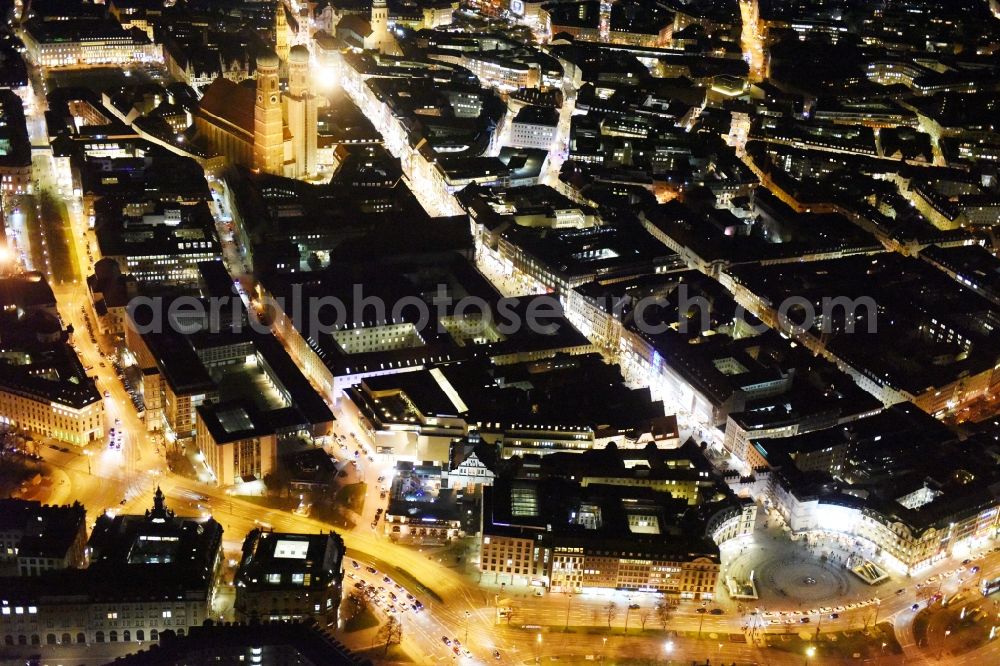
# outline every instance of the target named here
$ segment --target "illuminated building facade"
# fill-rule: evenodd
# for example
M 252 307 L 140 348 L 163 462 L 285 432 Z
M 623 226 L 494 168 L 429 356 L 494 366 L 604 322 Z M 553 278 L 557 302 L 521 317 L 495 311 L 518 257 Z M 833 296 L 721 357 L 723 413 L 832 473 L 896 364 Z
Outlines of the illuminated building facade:
M 264 414 L 260 414 L 250 403 L 226 403 L 204 404 L 197 408 L 195 443 L 204 456 L 206 464 L 213 472 L 218 485 L 230 486 L 238 482 L 262 479 L 277 467 L 277 439 L 275 429 Z
M 0 422 L 15 426 L 40 435 L 79 445 L 102 440 L 104 432 L 104 407 L 95 388 L 92 395 L 73 395 L 77 391 L 72 391 L 59 400 L 59 392 L 52 394 L 43 389 L 36 391 L 27 386 L 28 382 L 19 386 L 16 380 L 4 378 L 0 383 Z
M 254 112 L 254 168 L 266 173 L 282 173 L 284 160 L 283 139 L 283 116 L 279 90 L 278 57 L 272 53 L 266 53 L 257 58 L 256 94 Z
M 483 83 L 508 89 L 531 88 L 538 88 L 541 83 L 541 77 L 540 68 L 531 64 L 486 53 L 468 53 L 463 55 L 462 64 L 478 77 Z
M 297 45 L 291 48 L 288 60 L 288 92 L 282 96 L 283 110 L 291 137 L 290 143 L 284 144 L 292 148 L 290 157 L 294 162 L 294 173 L 304 175 L 316 173 L 318 169 L 317 158 L 318 125 L 317 110 L 317 97 L 311 93 L 308 83 L 309 77 L 309 51 L 305 46 Z
M 139 62 L 163 62 L 162 46 L 154 43 L 141 31 L 125 31 L 119 23 L 113 19 L 84 21 L 41 21 L 33 19 L 26 23 L 23 35 L 28 58 L 37 66 L 54 68 L 112 64 L 123 65 Z

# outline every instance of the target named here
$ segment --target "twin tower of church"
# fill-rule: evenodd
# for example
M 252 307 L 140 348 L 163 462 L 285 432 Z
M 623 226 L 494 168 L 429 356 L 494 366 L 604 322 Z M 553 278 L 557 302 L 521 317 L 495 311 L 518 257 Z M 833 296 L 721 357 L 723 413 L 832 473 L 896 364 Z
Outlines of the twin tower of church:
M 289 48 L 287 26 L 283 3 L 279 2 L 276 14 L 276 53 L 268 52 L 257 57 L 257 65 L 253 133 L 253 168 L 263 172 L 298 178 L 314 175 L 317 171 L 317 99 L 310 89 L 309 65 L 310 57 L 308 49 L 302 44 Z M 280 92 L 279 80 L 282 63 L 286 65 L 288 80 L 287 92 Z
M 262 172 L 300 178 L 315 175 L 317 171 L 317 98 L 311 93 L 309 72 L 310 54 L 304 45 L 289 46 L 289 32 L 284 2 L 279 0 L 276 12 L 276 31 L 275 52 L 258 56 L 254 118 L 253 167 Z M 388 12 L 385 0 L 373 0 L 370 20 L 371 34 L 366 40 L 366 47 L 384 52 L 396 52 L 395 41 L 388 29 Z M 284 64 L 288 78 L 287 92 L 281 93 L 279 86 L 279 73 Z
M 298 45 L 289 49 L 287 58 L 288 84 L 286 92 L 281 92 L 279 85 L 279 70 L 282 62 L 275 53 L 266 53 L 258 56 L 253 119 L 253 168 L 262 172 L 298 178 L 314 175 L 317 171 L 317 98 L 309 90 L 309 52 L 305 46 Z

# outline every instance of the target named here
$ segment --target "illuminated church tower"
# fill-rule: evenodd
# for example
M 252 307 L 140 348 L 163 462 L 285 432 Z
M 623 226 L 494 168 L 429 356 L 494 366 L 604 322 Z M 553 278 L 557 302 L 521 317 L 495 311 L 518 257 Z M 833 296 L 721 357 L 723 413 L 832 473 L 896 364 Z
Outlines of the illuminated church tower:
M 265 52 L 257 57 L 256 96 L 254 112 L 254 168 L 263 172 L 281 175 L 283 171 L 284 154 L 283 143 L 283 116 L 279 90 L 278 57 L 272 52 Z
M 311 94 L 308 86 L 309 76 L 309 51 L 304 45 L 296 45 L 290 49 L 288 64 L 288 92 L 283 98 L 291 141 L 290 159 L 286 161 L 290 166 L 288 176 L 297 178 L 317 173 L 317 98 Z
M 276 24 L 275 29 L 276 40 L 275 45 L 275 50 L 278 57 L 282 63 L 287 62 L 290 50 L 289 43 L 289 34 L 284 2 L 279 0 L 277 4 L 275 15 Z
M 370 24 L 373 32 L 384 34 L 387 30 L 387 6 L 385 0 L 373 0 L 371 12 Z
M 394 54 L 399 52 L 395 39 L 388 31 L 388 10 L 385 0 L 373 0 L 369 24 L 371 28 L 371 34 L 366 40 L 365 47 L 380 51 L 380 52 Z

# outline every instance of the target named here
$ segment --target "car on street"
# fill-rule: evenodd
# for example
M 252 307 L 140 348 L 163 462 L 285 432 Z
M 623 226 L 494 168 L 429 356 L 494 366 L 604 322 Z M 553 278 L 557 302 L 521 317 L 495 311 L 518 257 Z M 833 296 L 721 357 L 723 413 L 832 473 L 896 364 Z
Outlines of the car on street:
M 638 610 L 640 607 L 640 605 L 636 603 L 631 603 L 633 604 L 629 604 L 629 609 L 632 610 Z
M 445 645 L 450 646 L 451 644 L 451 640 L 446 636 L 442 636 L 442 641 Z
M 721 615 L 725 612 L 720 608 L 715 608 L 711 609 L 710 614 L 715 615 Z
M 696 610 L 696 612 L 702 614 L 706 613 L 706 609 L 703 607 L 698 607 Z

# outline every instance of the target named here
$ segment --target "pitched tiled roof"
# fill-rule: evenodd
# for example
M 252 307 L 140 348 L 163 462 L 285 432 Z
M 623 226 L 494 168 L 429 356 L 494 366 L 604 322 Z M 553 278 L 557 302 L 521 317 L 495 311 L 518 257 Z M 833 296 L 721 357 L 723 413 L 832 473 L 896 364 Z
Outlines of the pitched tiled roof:
M 251 135 L 254 131 L 254 120 L 255 92 L 253 87 L 237 84 L 227 79 L 217 77 L 206 89 L 200 104 L 200 113 L 206 116 L 219 118 L 241 129 Z
M 341 19 L 337 25 L 337 31 L 349 30 L 363 38 L 370 36 L 373 33 L 369 19 L 359 15 L 349 14 Z

